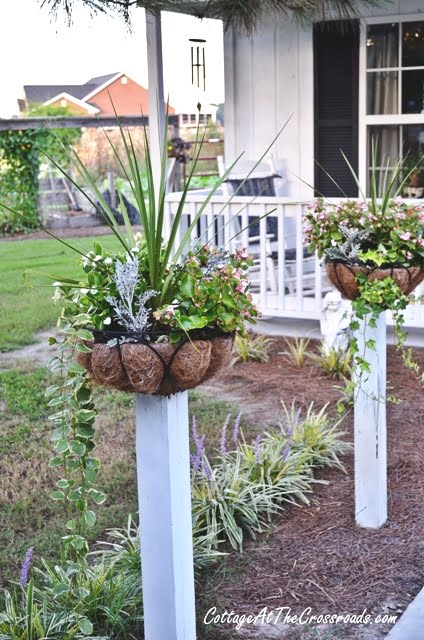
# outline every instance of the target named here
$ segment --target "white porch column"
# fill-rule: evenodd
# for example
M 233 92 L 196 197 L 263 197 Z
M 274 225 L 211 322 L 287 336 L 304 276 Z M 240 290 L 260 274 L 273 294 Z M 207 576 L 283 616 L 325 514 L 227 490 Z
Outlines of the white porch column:
M 149 119 L 149 136 L 152 165 L 155 178 L 155 188 L 156 194 L 158 194 L 161 174 L 161 160 L 163 145 L 163 139 L 166 134 L 165 129 L 165 106 L 163 78 L 162 38 L 161 25 L 161 13 L 152 13 L 146 10 L 146 32 L 147 44 L 149 109 L 148 115 Z
M 188 410 L 188 398 L 187 391 L 168 397 L 136 395 L 136 440 L 142 571 L 145 640 L 192 640 L 196 639 L 192 529 Z
M 386 426 L 386 315 L 383 311 L 379 317 L 376 328 L 369 327 L 369 319 L 360 322 L 360 328 L 357 333 L 359 352 L 370 363 L 371 373 L 363 373 L 360 387 L 355 388 L 354 423 L 355 485 L 355 516 L 357 525 L 362 527 L 377 528 L 383 525 L 387 518 L 387 459 Z M 375 349 L 366 348 L 365 343 L 369 340 L 375 340 Z M 357 382 L 359 374 L 355 375 Z

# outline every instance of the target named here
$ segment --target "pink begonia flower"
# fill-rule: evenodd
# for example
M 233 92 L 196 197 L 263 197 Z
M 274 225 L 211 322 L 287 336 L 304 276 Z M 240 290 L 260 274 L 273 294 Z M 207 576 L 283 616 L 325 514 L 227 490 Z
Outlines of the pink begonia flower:
M 411 236 L 411 234 L 410 232 L 406 232 L 402 234 L 400 234 L 400 238 L 405 241 L 406 241 L 410 240 Z
M 243 292 L 244 290 L 244 285 L 240 284 L 241 285 L 236 285 L 238 286 L 234 289 L 238 292 Z
M 336 240 L 332 239 L 331 241 L 331 245 L 333 246 L 337 246 L 337 244 Z
M 241 248 L 236 250 L 235 253 L 236 258 L 240 260 L 243 260 L 248 258 L 248 254 L 245 248 Z
M 412 253 L 408 251 L 406 255 L 409 260 L 411 260 L 413 258 L 413 254 Z
M 359 224 L 364 225 L 365 223 L 365 219 L 366 218 L 362 217 L 359 220 Z
M 395 204 L 400 205 L 404 204 L 403 203 L 403 200 L 401 196 L 397 196 L 394 200 Z
M 424 238 L 421 238 L 419 241 L 420 246 L 424 246 Z

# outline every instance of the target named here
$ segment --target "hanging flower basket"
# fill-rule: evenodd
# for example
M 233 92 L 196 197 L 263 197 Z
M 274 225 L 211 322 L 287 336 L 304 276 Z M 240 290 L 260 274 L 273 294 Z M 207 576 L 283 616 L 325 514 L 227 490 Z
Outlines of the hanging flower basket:
M 365 274 L 370 281 L 381 280 L 391 277 L 401 290 L 403 294 L 408 295 L 424 280 L 424 264 L 412 266 L 394 265 L 383 265 L 380 267 L 370 267 L 352 264 L 341 260 L 326 260 L 326 267 L 327 275 L 330 281 L 341 293 L 346 298 L 350 300 L 354 300 L 358 298 L 360 294 L 359 289 L 358 275 Z
M 92 380 L 96 383 L 124 391 L 149 395 L 169 395 L 195 387 L 212 377 L 230 361 L 233 347 L 234 335 L 215 332 L 194 332 L 189 337 L 183 337 L 178 343 L 164 342 L 155 342 L 158 336 L 151 332 L 141 334 L 94 331 L 94 342 L 84 342 L 93 350 L 89 353 L 77 352 L 77 361 L 90 373 Z

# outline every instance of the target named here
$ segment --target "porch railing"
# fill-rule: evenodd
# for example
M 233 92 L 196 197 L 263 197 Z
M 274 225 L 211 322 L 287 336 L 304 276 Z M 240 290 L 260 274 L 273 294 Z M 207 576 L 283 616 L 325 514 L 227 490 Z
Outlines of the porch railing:
M 198 240 L 216 245 L 224 245 L 229 248 L 246 247 L 256 262 L 250 273 L 252 292 L 263 315 L 270 316 L 312 319 L 320 319 L 323 295 L 331 289 L 321 262 L 316 255 L 310 255 L 304 243 L 303 230 L 303 216 L 310 201 L 278 197 L 256 197 L 253 202 L 251 197 L 234 196 L 229 205 L 224 195 L 214 195 L 208 203 L 190 237 L 193 244 Z M 207 197 L 207 190 L 200 190 L 188 194 L 178 239 L 180 240 Z M 405 315 L 408 326 L 424 327 L 424 304 L 409 305 Z M 181 194 L 169 193 L 166 197 L 166 211 L 165 228 L 168 229 L 177 210 Z M 252 221 L 259 218 L 254 229 Z

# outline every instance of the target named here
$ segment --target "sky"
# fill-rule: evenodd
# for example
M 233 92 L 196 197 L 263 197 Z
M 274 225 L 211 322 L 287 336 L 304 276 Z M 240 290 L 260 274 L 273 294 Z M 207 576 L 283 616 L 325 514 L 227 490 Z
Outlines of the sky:
M 23 97 L 23 84 L 82 84 L 92 77 L 121 71 L 147 88 L 147 67 L 144 10 L 133 9 L 133 33 L 129 33 L 122 21 L 116 17 L 100 15 L 92 19 L 87 9 L 79 5 L 74 12 L 73 24 L 69 27 L 64 15 L 55 20 L 46 8 L 41 7 L 39 0 L 2 0 L 0 7 L 0 22 L 2 26 L 2 34 L 0 40 L 0 54 L 2 77 L 0 96 L 0 117 L 10 117 L 18 112 L 17 99 Z M 170 104 L 180 112 L 195 112 L 195 105 L 199 99 L 203 104 L 224 102 L 224 92 L 222 22 L 213 20 L 201 21 L 193 17 L 169 13 L 162 13 L 162 27 L 165 94 L 169 96 Z M 204 95 L 191 87 L 190 38 L 206 38 L 207 91 Z

